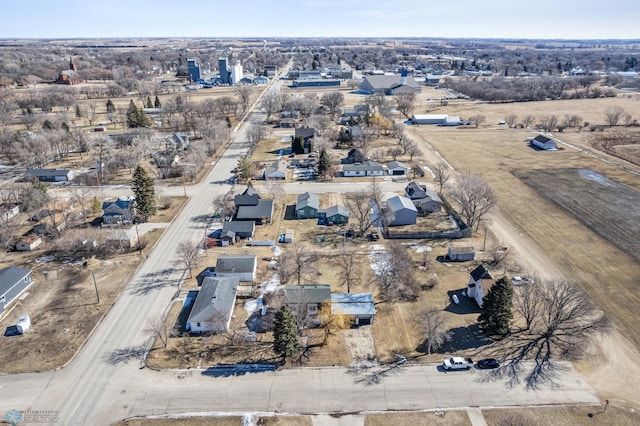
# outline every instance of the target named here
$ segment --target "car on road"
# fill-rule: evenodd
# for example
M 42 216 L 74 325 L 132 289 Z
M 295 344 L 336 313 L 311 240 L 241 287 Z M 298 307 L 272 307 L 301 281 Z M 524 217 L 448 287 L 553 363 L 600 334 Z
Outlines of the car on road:
M 501 365 L 500 364 L 498 360 L 494 358 L 485 358 L 487 359 L 482 359 L 477 362 L 477 367 L 481 369 L 493 369 L 497 368 Z
M 448 371 L 455 370 L 469 370 L 474 364 L 471 358 L 455 357 L 443 358 L 443 368 Z

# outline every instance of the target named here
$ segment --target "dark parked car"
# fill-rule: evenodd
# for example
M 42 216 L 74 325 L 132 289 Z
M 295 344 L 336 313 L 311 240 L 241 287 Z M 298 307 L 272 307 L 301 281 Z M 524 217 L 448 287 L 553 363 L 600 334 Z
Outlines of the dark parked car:
M 498 360 L 493 358 L 489 358 L 485 359 L 480 359 L 477 363 L 478 368 L 483 369 L 493 369 L 497 368 L 501 365 L 500 364 Z

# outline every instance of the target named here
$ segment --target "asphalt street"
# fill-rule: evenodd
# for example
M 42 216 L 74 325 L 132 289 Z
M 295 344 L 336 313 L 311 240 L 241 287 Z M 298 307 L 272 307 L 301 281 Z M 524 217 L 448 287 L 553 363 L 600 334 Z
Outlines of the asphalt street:
M 0 376 L 0 418 L 10 409 L 48 411 L 57 411 L 61 425 L 102 425 L 135 415 L 214 411 L 235 412 L 253 412 L 257 411 L 303 413 L 349 412 L 367 410 L 446 408 L 452 407 L 526 405 L 566 403 L 596 403 L 597 399 L 581 377 L 568 365 L 558 381 L 558 387 L 526 392 L 522 387 L 509 388 L 501 381 L 481 381 L 485 373 L 480 371 L 443 373 L 435 366 L 403 366 L 385 371 L 385 366 L 373 371 L 354 372 L 343 368 L 281 370 L 224 377 L 210 371 L 154 371 L 141 368 L 140 355 L 148 344 L 148 339 L 142 331 L 146 320 L 164 311 L 175 296 L 183 271 L 176 266 L 176 247 L 183 241 L 201 241 L 206 226 L 196 218 L 213 213 L 212 200 L 230 189 L 226 183 L 239 157 L 246 153 L 245 132 L 247 123 L 262 122 L 264 116 L 254 110 L 243 125 L 233 133 L 231 144 L 223 157 L 219 159 L 203 182 L 188 188 L 191 197 L 181 212 L 167 229 L 148 258 L 133 275 L 125 290 L 76 356 L 67 366 L 56 371 Z M 356 186 L 331 183 L 286 184 L 286 192 L 295 193 L 313 188 L 316 192 L 336 191 L 336 186 L 346 189 Z M 276 80 L 268 90 L 277 90 L 281 82 Z M 398 185 L 386 181 L 384 185 Z

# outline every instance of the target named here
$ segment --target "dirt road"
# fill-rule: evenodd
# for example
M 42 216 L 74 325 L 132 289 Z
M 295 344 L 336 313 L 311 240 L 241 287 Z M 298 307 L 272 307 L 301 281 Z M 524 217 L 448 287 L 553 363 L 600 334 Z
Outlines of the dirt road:
M 609 399 L 612 404 L 640 408 L 640 388 L 637 384 L 637 379 L 640 375 L 640 351 L 616 329 L 596 342 L 586 359 L 575 363 L 576 368 L 585 375 L 586 379 L 602 400 Z M 519 230 L 516 224 L 507 221 L 499 211 L 493 211 L 488 226 L 489 231 L 511 251 L 515 252 L 514 258 L 525 270 L 534 273 L 537 279 L 546 280 L 568 280 L 572 277 L 550 258 L 544 250 Z M 409 131 L 406 133 L 417 142 L 428 165 L 432 166 L 443 161 L 451 168 L 451 182 L 459 175 L 439 152 L 423 138 Z

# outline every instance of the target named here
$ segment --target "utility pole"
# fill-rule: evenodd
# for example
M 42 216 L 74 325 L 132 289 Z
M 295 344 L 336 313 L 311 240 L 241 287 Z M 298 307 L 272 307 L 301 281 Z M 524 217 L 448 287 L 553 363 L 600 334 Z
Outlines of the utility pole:
M 92 270 L 93 281 L 96 294 L 97 300 L 97 304 L 100 304 L 100 299 L 97 285 L 95 275 L 95 274 Z
M 138 227 L 138 225 L 136 225 L 135 228 L 136 230 L 137 242 L 139 254 L 140 256 L 142 253 L 141 244 L 139 232 Z

